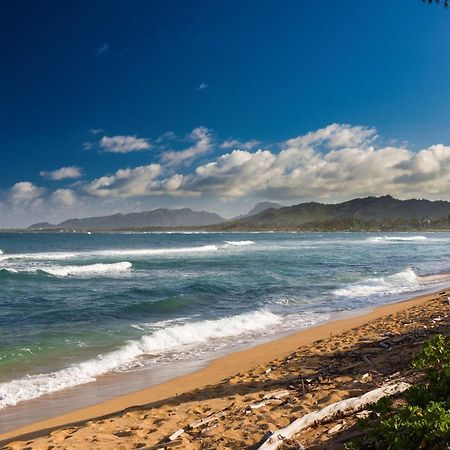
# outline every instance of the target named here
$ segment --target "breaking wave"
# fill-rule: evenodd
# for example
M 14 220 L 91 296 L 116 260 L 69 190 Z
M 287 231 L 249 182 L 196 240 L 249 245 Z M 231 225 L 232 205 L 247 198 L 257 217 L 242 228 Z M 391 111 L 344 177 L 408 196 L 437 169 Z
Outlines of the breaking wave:
M 203 245 L 205 246 L 191 247 L 170 248 L 152 249 L 118 249 L 91 251 L 67 252 L 26 253 L 6 254 L 1 255 L 0 260 L 18 260 L 22 259 L 29 260 L 59 260 L 80 258 L 87 257 L 100 257 L 147 256 L 153 256 L 179 254 L 200 253 L 217 251 L 218 247 L 215 245 Z
M 448 280 L 450 278 L 450 274 L 445 274 L 427 275 L 421 276 L 416 274 L 413 269 L 409 268 L 405 270 L 389 276 L 376 278 L 370 278 L 356 283 L 350 284 L 333 292 L 335 296 L 346 297 L 368 297 L 372 295 L 387 295 L 398 294 L 404 292 L 413 291 L 422 288 L 427 284 Z
M 251 240 L 243 240 L 241 241 L 225 241 L 225 245 L 224 246 L 225 248 L 229 246 L 239 246 L 237 247 L 243 246 L 247 246 L 255 244 L 255 242 Z
M 58 371 L 25 377 L 0 384 L 0 409 L 17 404 L 19 402 L 39 397 L 46 394 L 94 381 L 99 376 L 112 371 L 123 369 L 132 366 L 141 355 L 155 355 L 179 351 L 188 352 L 199 345 L 211 343 L 218 340 L 264 332 L 268 328 L 281 322 L 282 317 L 268 311 L 260 310 L 224 318 L 174 325 L 144 336 L 138 340 L 131 341 L 116 350 Z
M 66 277 L 70 276 L 79 277 L 102 276 L 107 276 L 129 272 L 133 265 L 129 262 L 118 262 L 109 264 L 101 263 L 86 265 L 49 266 L 42 265 L 32 266 L 26 266 L 20 267 L 16 266 L 12 267 L 2 267 L 0 270 L 5 270 L 11 273 L 32 273 L 41 272 L 58 277 Z
M 401 242 L 422 241 L 426 241 L 429 239 L 425 236 L 417 235 L 419 236 L 393 236 L 373 237 L 368 239 L 369 242 L 397 242 L 395 241 Z

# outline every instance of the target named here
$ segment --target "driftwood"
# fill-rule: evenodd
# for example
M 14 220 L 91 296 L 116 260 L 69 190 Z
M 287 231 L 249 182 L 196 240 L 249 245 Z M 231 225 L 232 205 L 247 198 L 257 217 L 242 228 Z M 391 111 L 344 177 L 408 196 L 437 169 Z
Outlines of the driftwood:
M 149 447 L 141 448 L 141 450 L 155 450 L 169 448 L 180 446 L 182 445 L 182 441 L 180 440 L 175 441 L 162 443 L 157 444 Z
M 285 428 L 275 431 L 270 438 L 265 441 L 259 448 L 259 450 L 275 450 L 279 448 L 285 439 L 288 439 L 302 430 L 311 426 L 317 423 L 327 422 L 336 417 L 350 415 L 363 409 L 367 404 L 377 402 L 381 397 L 390 396 L 403 392 L 409 388 L 410 384 L 404 382 L 400 382 L 395 384 L 389 384 L 368 392 L 359 397 L 355 397 L 340 401 L 329 405 L 319 411 L 314 412 L 307 414 L 293 422 Z
M 277 391 L 264 395 L 263 399 L 265 400 L 276 399 L 280 399 L 284 397 L 289 396 L 289 391 L 287 390 L 280 390 L 278 391 Z
M 217 413 L 216 413 L 209 416 L 203 419 L 197 420 L 188 425 L 190 429 L 194 429 L 200 427 L 218 419 L 226 415 L 226 412 L 222 411 Z
M 265 406 L 270 403 L 274 400 L 278 400 L 283 398 L 289 396 L 289 391 L 287 390 L 280 390 L 264 395 L 263 400 L 259 402 L 247 405 L 246 409 L 247 411 L 255 409 L 258 409 Z
M 169 436 L 168 439 L 169 441 L 173 441 L 175 440 L 182 435 L 185 431 L 183 428 L 180 428 Z

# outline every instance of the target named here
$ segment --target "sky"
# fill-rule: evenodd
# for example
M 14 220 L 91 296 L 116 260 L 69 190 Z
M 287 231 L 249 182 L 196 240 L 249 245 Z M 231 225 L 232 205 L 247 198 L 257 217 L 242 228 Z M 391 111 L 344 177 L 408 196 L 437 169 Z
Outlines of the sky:
M 256 202 L 268 200 L 287 205 L 308 201 L 337 202 L 361 196 L 390 194 L 400 198 L 450 199 L 450 10 L 418 0 L 251 1 L 219 0 L 212 1 L 178 0 L 147 1 L 19 0 L 0 4 L 0 227 L 23 227 L 39 221 L 59 222 L 67 218 L 164 208 L 188 207 L 215 212 L 228 218 L 250 210 Z

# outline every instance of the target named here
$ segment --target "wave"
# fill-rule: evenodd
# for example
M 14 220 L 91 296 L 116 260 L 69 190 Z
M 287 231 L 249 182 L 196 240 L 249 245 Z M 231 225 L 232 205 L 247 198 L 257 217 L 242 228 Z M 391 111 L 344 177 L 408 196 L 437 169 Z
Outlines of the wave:
M 121 257 L 136 257 L 153 256 L 178 255 L 214 252 L 222 248 L 248 246 L 256 243 L 250 240 L 243 240 L 241 241 L 225 241 L 225 245 L 207 245 L 191 247 L 155 248 L 129 249 L 120 249 L 100 250 L 69 252 L 48 252 L 26 253 L 15 253 L 7 254 L 0 252 L 0 261 L 27 260 L 33 261 L 34 260 L 50 261 L 55 260 L 68 260 L 81 258 L 100 257 L 112 258 Z
M 133 265 L 129 262 L 119 262 L 108 264 L 100 263 L 81 266 L 72 265 L 62 266 L 43 266 L 13 267 L 2 267 L 0 270 L 4 270 L 11 273 L 31 273 L 42 272 L 53 276 L 60 277 L 75 276 L 73 277 L 107 276 L 129 272 Z
M 369 278 L 360 282 L 354 283 L 342 288 L 333 291 L 334 295 L 342 297 L 368 297 L 375 294 L 382 295 L 387 295 L 398 294 L 404 292 L 413 291 L 424 287 L 428 284 L 444 281 L 450 279 L 450 274 L 422 275 L 417 275 L 413 269 L 409 268 L 405 270 L 389 276 L 376 278 Z
M 109 264 L 100 263 L 82 266 L 56 266 L 44 268 L 44 267 L 38 269 L 41 271 L 57 277 L 76 276 L 97 276 L 118 274 L 131 271 L 132 265 L 130 262 L 120 262 Z
M 426 241 L 429 239 L 425 236 L 417 235 L 419 236 L 393 236 L 373 237 L 368 239 L 369 242 L 396 242 L 396 241 L 400 242 L 421 241 Z
M 265 310 L 256 311 L 214 320 L 208 320 L 177 325 L 157 330 L 152 334 L 143 336 L 141 339 L 133 341 L 116 350 L 61 370 L 54 372 L 28 376 L 0 384 L 0 409 L 50 393 L 59 391 L 82 384 L 94 381 L 99 376 L 112 371 L 129 368 L 141 356 L 159 354 L 176 351 L 186 352 L 196 346 L 203 344 L 211 346 L 212 341 L 261 332 L 281 322 L 281 317 Z
M 225 241 L 225 243 L 224 247 L 226 248 L 230 246 L 247 246 L 255 244 L 255 242 L 251 240 L 244 240 L 240 241 Z
M 200 253 L 217 251 L 218 247 L 215 245 L 203 245 L 205 246 L 191 247 L 170 248 L 152 249 L 118 249 L 91 251 L 71 252 L 53 252 L 31 253 L 1 254 L 0 260 L 18 260 L 22 259 L 29 260 L 56 260 L 73 259 L 87 257 L 112 257 L 135 256 L 153 256 L 179 254 Z

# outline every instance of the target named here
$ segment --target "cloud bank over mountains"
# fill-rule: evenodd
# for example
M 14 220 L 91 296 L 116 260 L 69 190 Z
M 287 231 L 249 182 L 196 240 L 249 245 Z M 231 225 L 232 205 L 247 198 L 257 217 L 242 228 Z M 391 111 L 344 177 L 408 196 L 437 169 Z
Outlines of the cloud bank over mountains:
M 74 179 L 83 177 L 82 169 L 77 167 L 64 167 L 51 171 L 41 171 L 44 178 L 69 184 L 52 189 L 43 187 L 26 180 L 20 180 L 10 188 L 0 193 L 0 210 L 3 221 L 0 226 L 25 225 L 42 217 L 62 219 L 76 215 L 80 216 L 94 212 L 101 213 L 143 207 L 147 205 L 186 205 L 203 208 L 207 200 L 216 207 L 214 212 L 223 213 L 228 203 L 234 207 L 250 199 L 267 199 L 293 203 L 311 200 L 335 202 L 359 196 L 391 194 L 401 198 L 415 197 L 450 200 L 450 147 L 439 143 L 414 152 L 406 146 L 383 145 L 375 128 L 345 124 L 332 124 L 326 127 L 280 142 L 266 144 L 255 139 L 245 143 L 233 138 L 219 140 L 212 130 L 202 127 L 195 128 L 186 138 L 180 139 L 169 133 L 153 142 L 134 136 L 102 136 L 97 145 L 100 151 L 119 153 L 139 152 L 152 162 L 132 167 L 123 167 L 97 178 L 89 178 L 89 174 L 74 183 Z M 181 149 L 171 149 L 177 141 Z

